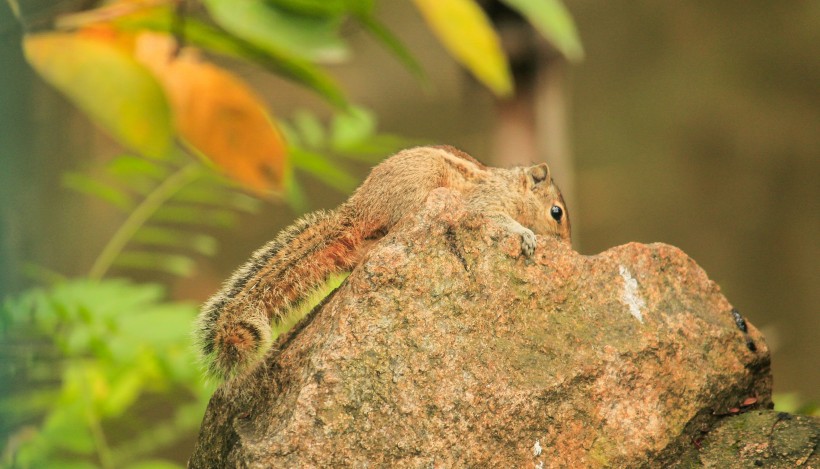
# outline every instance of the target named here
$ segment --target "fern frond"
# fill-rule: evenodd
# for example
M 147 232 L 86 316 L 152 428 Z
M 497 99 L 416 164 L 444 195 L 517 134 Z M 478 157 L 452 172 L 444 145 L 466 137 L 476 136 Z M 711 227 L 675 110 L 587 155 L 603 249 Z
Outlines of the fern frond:
M 101 279 L 134 236 L 147 222 L 159 212 L 173 195 L 199 177 L 203 170 L 201 165 L 192 162 L 178 170 L 160 183 L 138 204 L 105 246 L 95 261 L 89 273 L 89 277 L 93 279 Z
M 67 184 L 94 195 L 130 213 L 96 259 L 89 274 L 92 279 L 101 279 L 113 265 L 135 269 L 148 269 L 179 275 L 190 275 L 195 264 L 187 254 L 212 255 L 217 251 L 217 240 L 208 234 L 196 233 L 197 229 L 214 227 L 227 228 L 237 224 L 239 212 L 254 213 L 262 202 L 237 189 L 233 182 L 214 172 L 209 171 L 201 164 L 179 154 L 173 158 L 160 161 L 128 155 L 119 156 L 106 165 L 103 173 L 112 183 L 105 182 L 77 173 L 66 175 Z

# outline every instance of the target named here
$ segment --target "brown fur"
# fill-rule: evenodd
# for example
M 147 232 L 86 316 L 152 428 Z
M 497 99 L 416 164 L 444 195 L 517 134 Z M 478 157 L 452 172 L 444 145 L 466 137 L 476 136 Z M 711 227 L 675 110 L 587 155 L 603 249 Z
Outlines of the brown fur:
M 281 320 L 332 274 L 353 269 L 371 245 L 386 234 L 402 217 L 419 209 L 430 192 L 438 187 L 450 187 L 462 193 L 471 209 L 495 219 L 522 238 L 522 251 L 529 256 L 535 248 L 535 234 L 554 236 L 569 242 L 570 226 L 568 214 L 559 190 L 552 182 L 548 167 L 544 164 L 526 168 L 500 169 L 485 166 L 466 153 L 449 146 L 411 148 L 398 153 L 377 166 L 349 199 L 336 210 L 309 214 L 281 232 L 276 238 L 254 254 L 204 306 L 198 320 L 196 337 L 210 374 L 224 379 L 243 374 L 251 369 L 271 344 L 270 322 Z M 561 207 L 564 215 L 558 222 L 549 213 L 554 205 Z

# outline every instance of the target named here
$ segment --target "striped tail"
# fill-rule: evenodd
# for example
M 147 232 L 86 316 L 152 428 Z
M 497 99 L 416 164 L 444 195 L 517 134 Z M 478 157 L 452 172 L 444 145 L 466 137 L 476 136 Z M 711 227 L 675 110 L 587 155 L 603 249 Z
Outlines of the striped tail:
M 355 264 L 364 237 L 357 229 L 340 221 L 339 212 L 318 211 L 305 216 L 278 234 L 276 238 L 255 252 L 252 256 L 223 286 L 222 290 L 205 303 L 199 315 L 195 331 L 196 343 L 210 376 L 227 380 L 253 369 L 272 343 L 271 321 L 279 322 L 324 283 L 330 275 L 351 269 Z

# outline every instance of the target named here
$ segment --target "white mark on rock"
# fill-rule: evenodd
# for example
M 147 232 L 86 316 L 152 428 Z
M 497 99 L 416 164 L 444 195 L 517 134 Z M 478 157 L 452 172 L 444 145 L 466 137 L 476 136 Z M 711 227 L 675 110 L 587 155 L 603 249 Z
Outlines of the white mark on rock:
M 624 289 L 622 297 L 622 301 L 628 305 L 631 313 L 639 322 L 643 323 L 641 308 L 645 307 L 645 302 L 638 292 L 638 282 L 631 274 L 627 268 L 622 265 L 619 265 L 619 271 L 624 280 Z
M 534 445 L 533 448 L 533 453 L 536 457 L 540 455 L 542 451 L 542 448 L 540 444 L 539 440 L 536 440 Z
M 544 467 L 544 463 L 543 461 L 540 461 L 535 465 L 535 469 L 543 469 Z

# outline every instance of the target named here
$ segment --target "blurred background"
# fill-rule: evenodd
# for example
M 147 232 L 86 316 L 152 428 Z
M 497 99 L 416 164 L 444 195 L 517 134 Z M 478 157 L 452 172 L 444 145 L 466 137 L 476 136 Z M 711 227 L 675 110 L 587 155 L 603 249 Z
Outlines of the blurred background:
M 583 57 L 567 60 L 565 51 L 543 39 L 519 16 L 496 4 L 484 4 L 510 61 L 516 97 L 501 98 L 480 84 L 445 48 L 427 19 L 409 2 L 380 2 L 377 18 L 404 43 L 427 77 L 422 79 L 360 25 L 342 24 L 340 31 L 351 52 L 347 59 L 324 67 L 354 103 L 366 108 L 377 124 L 378 148 L 425 143 L 452 144 L 495 166 L 548 160 L 556 180 L 568 195 L 575 249 L 588 256 L 627 242 L 662 242 L 678 246 L 700 264 L 737 309 L 765 334 L 772 350 L 775 393 L 794 410 L 802 404 L 820 401 L 820 306 L 820 183 L 820 2 L 770 0 L 673 2 L 622 0 L 607 1 L 565 0 L 583 49 Z M 123 154 L 123 147 L 37 74 L 24 58 L 21 45 L 23 30 L 7 4 L 0 6 L 0 292 L 12 299 L 59 276 L 85 276 L 126 215 L 107 204 L 66 188 L 66 172 L 90 171 Z M 209 296 L 237 265 L 305 210 L 334 207 L 347 198 L 346 184 L 329 184 L 319 168 L 295 173 L 302 196 L 262 202 L 253 213 L 237 213 L 234 224 L 204 230 L 220 247 L 211 255 L 194 255 L 189 275 L 181 276 L 113 264 L 104 276 L 167 285 L 168 299 L 197 305 Z M 304 142 L 332 134 L 323 129 L 337 112 L 314 92 L 249 63 L 219 61 L 252 87 L 285 129 L 289 124 Z M 359 182 L 378 158 L 343 159 L 324 159 L 339 178 Z M 22 417 L 4 427 L 5 456 L 28 440 L 21 427 L 37 428 L 37 418 Z M 161 459 L 184 462 L 192 447 L 197 421 L 195 415 L 188 436 L 175 443 L 177 450 L 156 450 Z M 4 380 L 17 368 L 4 356 Z M 5 351 L 20 352 L 22 345 L 6 342 Z M 21 391 L 7 382 L 5 393 Z

